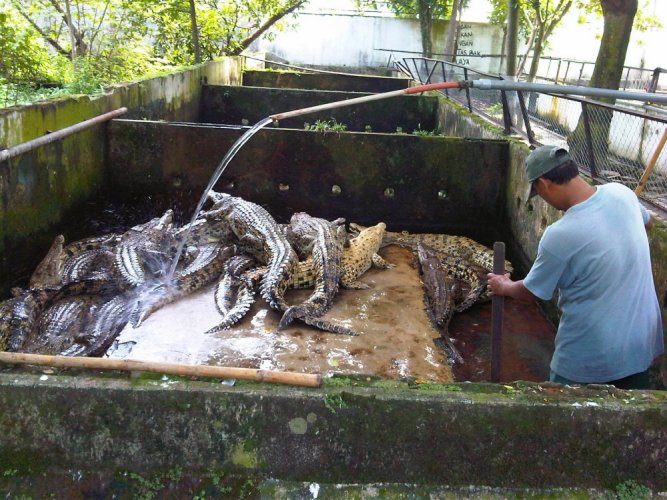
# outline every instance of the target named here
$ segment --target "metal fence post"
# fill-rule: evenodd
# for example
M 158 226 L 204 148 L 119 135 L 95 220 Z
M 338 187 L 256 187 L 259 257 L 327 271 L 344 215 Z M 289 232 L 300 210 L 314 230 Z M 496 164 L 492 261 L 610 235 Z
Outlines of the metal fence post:
M 509 108 L 509 104 L 507 98 L 506 93 L 503 89 L 501 92 L 501 99 L 503 110 L 504 133 L 508 136 L 511 132 L 512 124 L 510 111 Z
M 526 129 L 526 133 L 531 144 L 535 144 L 535 138 L 534 133 L 530 124 L 530 120 L 525 103 L 524 96 L 522 91 L 517 91 L 518 98 L 521 111 L 524 123 Z
M 472 112 L 472 106 L 470 96 L 470 92 L 469 87 L 466 86 L 466 95 L 468 106 L 469 111 Z M 464 80 L 468 81 L 468 71 L 466 67 L 464 67 Z

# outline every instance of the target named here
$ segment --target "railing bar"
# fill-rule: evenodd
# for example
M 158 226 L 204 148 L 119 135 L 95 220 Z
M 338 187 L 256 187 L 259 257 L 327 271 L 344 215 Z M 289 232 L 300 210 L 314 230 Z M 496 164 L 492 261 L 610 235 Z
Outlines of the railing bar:
M 4 161 L 32 150 L 56 141 L 73 134 L 122 115 L 127 112 L 127 107 L 122 107 L 118 109 L 81 122 L 23 143 L 0 151 L 0 162 Z

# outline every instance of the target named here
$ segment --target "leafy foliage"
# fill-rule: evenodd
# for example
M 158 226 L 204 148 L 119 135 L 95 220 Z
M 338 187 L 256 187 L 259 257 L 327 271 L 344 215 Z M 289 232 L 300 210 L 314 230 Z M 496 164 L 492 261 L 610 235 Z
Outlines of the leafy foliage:
M 53 64 L 48 52 L 42 44 L 38 34 L 33 30 L 13 12 L 5 10 L 0 12 L 0 82 L 17 82 L 29 80 L 34 81 L 51 81 L 55 76 Z
M 288 16 L 305 4 L 307 0 L 169 0 L 158 2 L 150 0 L 0 0 L 0 93 L 16 92 L 19 87 L 27 91 L 35 81 L 51 81 L 60 85 L 60 91 L 91 93 L 100 91 L 103 85 L 136 79 L 178 66 L 190 65 L 199 60 L 211 60 L 220 56 L 238 54 L 260 36 L 270 36 L 273 30 L 282 29 Z M 196 57 L 195 38 L 200 55 Z M 7 83 L 15 85 L 9 90 Z
M 430 11 L 432 19 L 445 19 L 449 17 L 451 12 L 452 0 L 390 0 L 386 2 L 381 2 L 389 7 L 397 17 L 404 18 L 416 18 L 424 8 L 424 4 Z M 356 0 L 357 8 L 367 7 L 378 9 L 380 1 L 372 0 Z

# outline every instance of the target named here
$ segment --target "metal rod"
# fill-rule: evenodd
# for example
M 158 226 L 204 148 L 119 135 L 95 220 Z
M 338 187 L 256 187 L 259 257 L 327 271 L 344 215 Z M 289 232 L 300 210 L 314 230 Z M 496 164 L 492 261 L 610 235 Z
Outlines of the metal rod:
M 665 129 L 657 145 L 637 186 L 634 192 L 638 195 L 642 192 L 655 165 L 667 141 L 667 129 Z
M 492 295 L 492 327 L 491 350 L 491 382 L 500 382 L 501 375 L 502 345 L 502 332 L 504 297 L 496 294 Z M 493 260 L 493 273 L 501 275 L 505 273 L 505 244 L 502 242 L 495 242 L 493 246 L 494 253 Z
M 512 123 L 507 96 L 505 91 L 501 91 L 501 99 L 503 110 L 504 134 L 509 135 L 511 132 L 512 127 Z
M 60 139 L 90 127 L 117 117 L 127 112 L 127 108 L 123 107 L 118 109 L 95 117 L 76 124 L 45 135 L 35 139 L 26 142 L 0 151 L 0 163 L 6 160 L 37 148 L 56 141 Z
M 264 370 L 244 368 L 155 362 L 103 358 L 56 356 L 6 352 L 0 352 L 0 362 L 11 364 L 22 364 L 57 367 L 90 369 L 151 372 L 176 375 L 249 380 L 260 382 L 275 383 L 311 387 L 319 387 L 322 382 L 320 374 L 312 374 Z
M 667 95 L 655 93 L 637 92 L 630 92 L 618 90 L 579 86 L 550 84 L 545 84 L 530 82 L 522 82 L 503 80 L 478 79 L 469 82 L 472 87 L 484 90 L 519 90 L 545 93 L 564 94 L 570 94 L 593 97 L 599 97 L 659 103 L 667 103 Z
M 277 121 L 288 118 L 315 112 L 377 100 L 408 94 L 415 94 L 433 90 L 437 90 L 447 88 L 460 88 L 460 82 L 443 82 L 406 88 L 388 92 L 370 95 L 339 101 L 324 104 L 300 109 L 277 114 L 270 115 L 270 118 Z
M 518 91 L 517 92 L 521 112 L 526 130 L 526 131 L 530 144 L 535 144 L 535 137 L 531 127 L 530 120 L 526 106 L 523 93 L 524 92 Z

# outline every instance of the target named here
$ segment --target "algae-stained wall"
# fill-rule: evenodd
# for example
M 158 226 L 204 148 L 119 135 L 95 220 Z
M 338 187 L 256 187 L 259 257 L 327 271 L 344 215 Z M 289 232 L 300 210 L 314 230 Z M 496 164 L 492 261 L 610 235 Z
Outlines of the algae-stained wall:
M 44 254 L 53 236 L 49 230 L 59 224 L 67 213 L 98 194 L 107 181 L 106 158 L 106 125 L 102 124 L 70 136 L 64 139 L 0 163 L 0 286 L 4 297 L 9 284 L 9 275 L 16 277 L 22 270 L 17 268 L 16 253 L 20 254 L 24 260 L 25 272 L 34 268 L 40 256 Z M 241 58 L 228 58 L 194 67 L 181 72 L 138 82 L 116 85 L 100 96 L 81 96 L 40 102 L 32 105 L 0 110 L 0 148 L 9 148 L 122 107 L 130 109 L 125 115 L 141 119 L 161 119 L 191 121 L 198 116 L 200 104 L 200 88 L 202 83 L 241 84 Z
M 216 187 L 265 206 L 277 220 L 285 223 L 294 212 L 301 211 L 330 219 L 341 217 L 364 224 L 385 222 L 391 230 L 421 228 L 479 237 L 486 233 L 485 241 L 495 236 L 500 213 L 496 207 L 504 205 L 506 142 L 395 134 L 318 132 L 268 127 L 257 132 L 238 152 L 223 174 Z M 143 121 L 116 120 L 110 126 L 110 159 L 114 189 L 129 194 L 168 193 L 169 199 L 182 199 L 186 192 L 198 200 L 223 157 L 243 132 L 234 127 L 195 126 Z
M 202 91 L 200 122 L 251 125 L 273 114 L 295 110 L 372 95 L 367 93 L 234 86 L 204 85 Z M 418 130 L 431 132 L 436 129 L 437 96 L 404 95 L 381 100 L 373 100 L 280 120 L 279 127 L 304 129 L 306 123 L 314 127 L 318 121 L 345 125 L 347 131 L 385 132 L 390 133 L 401 131 L 408 133 Z
M 404 89 L 410 86 L 411 80 L 406 78 L 348 75 L 350 74 L 322 74 L 299 72 L 286 72 L 245 70 L 243 74 L 243 85 L 247 86 L 281 88 L 308 89 L 355 92 L 384 92 Z

